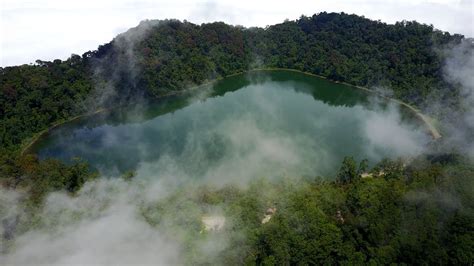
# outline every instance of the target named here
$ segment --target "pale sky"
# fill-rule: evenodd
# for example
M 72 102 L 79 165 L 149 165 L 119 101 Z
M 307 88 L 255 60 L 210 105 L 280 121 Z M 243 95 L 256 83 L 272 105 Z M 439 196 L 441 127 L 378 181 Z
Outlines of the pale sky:
M 432 24 L 440 30 L 463 34 L 469 37 L 474 37 L 474 24 L 473 20 L 474 8 L 473 0 L 309 0 L 305 1 L 295 0 L 278 1 L 274 0 L 243 0 L 201 1 L 179 0 L 79 0 L 1 0 L 0 41 L 0 66 L 5 66 L 32 63 L 37 59 L 48 60 L 68 58 L 72 53 L 81 55 L 88 50 L 94 50 L 101 44 L 108 42 L 119 33 L 137 25 L 141 20 L 175 18 L 197 23 L 220 21 L 236 25 L 251 26 L 265 26 L 281 22 L 285 19 L 297 19 L 301 14 L 310 15 L 323 11 L 352 13 L 389 23 L 402 20 L 416 20 L 423 23 Z

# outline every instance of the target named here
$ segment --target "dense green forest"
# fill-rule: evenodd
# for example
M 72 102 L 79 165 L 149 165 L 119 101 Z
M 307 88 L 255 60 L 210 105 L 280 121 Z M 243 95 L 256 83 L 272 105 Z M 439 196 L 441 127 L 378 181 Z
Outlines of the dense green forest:
M 364 169 L 364 161 L 359 167 L 352 158 L 345 158 L 336 181 L 328 182 L 323 179 L 297 181 L 285 180 L 275 184 L 263 180 L 255 181 L 248 190 L 242 192 L 237 189 L 225 188 L 220 190 L 202 189 L 197 195 L 183 192 L 149 208 L 150 213 L 166 206 L 186 206 L 187 202 L 197 208 L 203 204 L 224 205 L 226 217 L 230 217 L 233 226 L 228 229 L 231 244 L 217 256 L 216 264 L 300 265 L 333 265 L 337 264 L 354 265 L 385 265 L 393 263 L 415 265 L 469 265 L 474 257 L 474 198 L 468 188 L 472 188 L 474 168 L 454 156 L 441 156 L 437 157 L 420 158 L 407 167 L 396 161 L 383 161 L 372 170 L 374 176 L 362 178 L 361 173 Z M 262 225 L 262 215 L 268 207 L 274 207 L 276 211 L 270 221 Z M 153 225 L 168 217 L 156 216 L 143 212 Z M 174 217 L 177 224 L 193 224 L 193 216 L 183 220 Z M 202 259 L 191 255 L 188 259 L 191 264 Z M 245 241 L 240 237 L 242 233 L 246 235 Z M 194 248 L 191 242 L 190 249 Z
M 442 70 L 443 48 L 463 41 L 463 36 L 440 31 L 431 26 L 413 22 L 399 22 L 392 25 L 354 15 L 330 13 L 320 13 L 316 15 L 263 28 L 244 28 L 219 22 L 199 25 L 175 20 L 145 21 L 94 51 L 72 56 L 68 60 L 38 61 L 34 64 L 0 68 L 0 184 L 5 187 L 27 191 L 29 196 L 23 204 L 39 209 L 47 192 L 62 190 L 74 195 L 86 181 L 97 178 L 81 160 L 68 166 L 55 159 L 40 160 L 33 154 L 23 155 L 21 151 L 35 135 L 54 124 L 82 114 L 135 101 L 163 97 L 220 77 L 256 68 L 290 68 L 323 76 L 329 79 L 367 87 L 388 87 L 393 91 L 394 97 L 420 107 L 427 104 L 428 98 L 447 99 L 455 106 L 460 89 L 444 81 Z M 474 260 L 474 200 L 473 196 L 474 168 L 471 162 L 462 156 L 449 153 L 418 157 L 408 166 L 396 161 L 383 161 L 370 171 L 362 161 L 359 167 L 350 157 L 345 159 L 335 181 L 326 181 L 322 178 L 303 180 L 297 183 L 256 184 L 247 190 L 228 188 L 216 190 L 202 188 L 201 192 L 184 198 L 192 204 L 224 204 L 226 213 L 235 220 L 230 230 L 231 245 L 220 254 L 218 263 L 293 264 L 388 264 L 393 263 L 471 265 Z M 276 206 L 277 211 L 268 224 L 261 225 L 261 216 L 269 202 Z M 182 194 L 178 193 L 160 204 L 173 204 Z M 189 252 L 188 263 L 201 261 L 194 252 Z M 266 187 L 274 193 L 260 198 L 261 187 Z M 150 224 L 157 224 L 156 218 L 144 212 L 144 216 Z M 368 170 L 373 174 L 365 179 L 360 176 Z M 160 209 L 159 204 L 148 208 Z M 188 247 L 193 248 L 192 237 Z M 3 235 L 7 241 L 12 237 Z

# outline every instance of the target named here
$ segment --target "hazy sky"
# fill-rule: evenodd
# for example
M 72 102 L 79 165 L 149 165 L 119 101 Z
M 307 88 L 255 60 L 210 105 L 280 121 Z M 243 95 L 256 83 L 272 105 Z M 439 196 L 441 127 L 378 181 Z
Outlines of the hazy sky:
M 473 0 L 341 0 L 336 1 L 318 0 L 301 1 L 297 0 L 284 1 L 266 0 L 261 1 L 251 0 L 194 1 L 186 0 L 79 0 L 1 0 L 0 43 L 0 66 L 7 66 L 34 62 L 36 59 L 51 60 L 56 58 L 65 59 L 72 53 L 81 54 L 111 40 L 117 34 L 137 25 L 142 19 L 160 19 L 171 18 L 184 19 L 196 23 L 219 21 L 247 26 L 265 26 L 280 22 L 287 18 L 296 20 L 301 14 L 310 15 L 318 12 L 327 11 L 353 13 L 373 19 L 378 19 L 390 23 L 402 20 L 415 20 L 429 24 L 433 24 L 436 28 L 454 33 L 460 33 L 470 37 L 474 36 L 474 25 L 473 21 L 474 7 Z

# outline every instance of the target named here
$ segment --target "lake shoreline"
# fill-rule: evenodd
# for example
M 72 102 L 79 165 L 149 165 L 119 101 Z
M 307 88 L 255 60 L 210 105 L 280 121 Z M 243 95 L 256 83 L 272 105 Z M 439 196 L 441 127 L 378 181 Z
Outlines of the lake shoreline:
M 394 102 L 407 108 L 412 112 L 422 121 L 433 140 L 441 139 L 441 135 L 434 125 L 431 123 L 430 119 L 419 110 L 413 106 L 400 100 L 386 96 L 375 90 L 343 82 L 331 80 L 326 77 L 312 73 L 294 69 L 280 68 L 256 68 L 235 73 L 208 81 L 196 86 L 193 86 L 183 90 L 170 92 L 155 98 L 152 100 L 157 100 L 169 97 L 176 96 L 191 92 L 203 87 L 209 86 L 221 80 L 231 77 L 253 72 L 276 71 L 285 71 L 298 73 L 323 79 L 338 84 L 342 84 L 351 87 L 366 91 L 366 92 L 375 94 L 383 98 Z M 56 128 L 62 125 L 87 117 L 113 110 L 115 108 L 100 108 L 100 109 L 90 112 L 72 117 L 72 118 L 56 122 L 49 127 L 37 133 L 21 148 L 20 157 L 33 152 L 32 149 L 39 140 Z

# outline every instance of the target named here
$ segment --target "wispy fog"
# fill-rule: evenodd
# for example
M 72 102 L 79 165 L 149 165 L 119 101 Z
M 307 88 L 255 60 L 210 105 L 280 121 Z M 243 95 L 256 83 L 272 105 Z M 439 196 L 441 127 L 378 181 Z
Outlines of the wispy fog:
M 442 122 L 447 135 L 447 139 L 446 144 L 463 151 L 474 158 L 474 46 L 473 39 L 467 39 L 456 46 L 444 49 L 443 53 L 446 58 L 444 68 L 445 79 L 461 89 L 459 97 L 460 104 L 460 108 L 450 108 L 446 102 L 434 103 L 431 111 L 443 114 Z
M 136 184 L 129 184 L 119 179 L 112 180 L 101 180 L 87 184 L 76 197 L 71 197 L 63 193 L 52 193 L 47 199 L 44 209 L 39 215 L 39 224 L 25 234 L 17 237 L 14 249 L 0 260 L 3 265 L 58 265 L 97 264 L 101 265 L 134 264 L 157 264 L 161 265 L 180 264 L 179 245 L 174 237 L 168 233 L 164 233 L 159 229 L 151 227 L 144 219 L 139 217 L 139 206 L 143 189 L 139 190 Z
M 399 107 L 391 103 L 388 108 L 384 110 L 378 109 L 377 112 L 371 112 L 364 120 L 364 131 L 369 141 L 369 145 L 367 145 L 368 153 L 371 154 L 376 154 L 382 150 L 390 150 L 390 153 L 397 157 L 400 156 L 414 156 L 419 155 L 425 151 L 427 144 L 431 141 L 431 137 L 427 135 L 427 131 L 417 126 L 407 123 L 403 123 L 401 116 Z M 376 158 L 378 156 L 372 156 Z
M 180 189 L 157 179 L 143 179 L 137 178 L 127 182 L 120 178 L 108 179 L 103 178 L 86 184 L 76 196 L 71 196 L 63 192 L 52 193 L 46 198 L 44 206 L 38 213 L 29 216 L 18 223 L 17 227 L 31 227 L 28 231 L 18 234 L 13 243 L 3 239 L 1 243 L 9 247 L 8 253 L 0 255 L 0 264 L 5 265 L 166 265 L 181 265 L 191 258 L 193 263 L 206 262 L 219 262 L 219 252 L 228 247 L 230 237 L 241 237 L 242 233 L 237 230 L 231 230 L 232 219 L 226 219 L 220 206 L 215 205 L 199 204 L 196 195 L 197 187 L 190 185 Z M 201 221 L 204 216 L 217 216 L 225 219 L 225 230 L 216 233 L 204 231 L 204 226 Z M 15 213 L 0 213 L 0 219 L 5 222 L 19 213 L 17 209 Z M 13 197 L 1 197 L 0 204 L 4 205 L 15 206 L 12 202 Z M 2 195 L 7 195 L 8 191 L 2 190 Z

